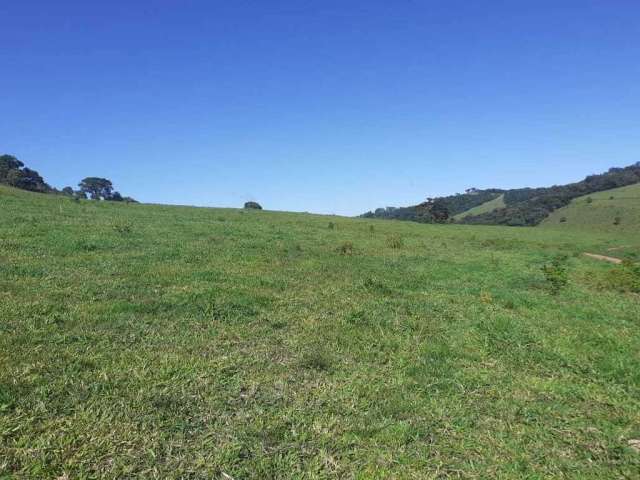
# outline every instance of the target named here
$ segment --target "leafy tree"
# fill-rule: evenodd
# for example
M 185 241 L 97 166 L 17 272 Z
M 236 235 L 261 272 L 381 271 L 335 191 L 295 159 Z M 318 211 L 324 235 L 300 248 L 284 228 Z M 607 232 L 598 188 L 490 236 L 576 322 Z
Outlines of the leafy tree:
M 98 177 L 86 177 L 77 185 L 80 187 L 80 191 L 84 193 L 94 200 L 110 200 L 113 192 L 113 185 L 111 181 L 107 179 Z
M 62 189 L 62 193 L 65 195 L 69 196 L 73 196 L 74 194 L 73 188 L 68 186 Z
M 39 192 L 45 192 L 50 190 L 50 188 L 44 181 L 38 172 L 25 167 L 25 168 L 18 170 L 11 170 L 9 171 L 5 182 L 14 187 L 21 189 Z
M 256 202 L 252 201 L 251 201 L 244 203 L 244 208 L 249 209 L 253 209 L 262 210 L 262 209 L 261 205 Z
M 47 184 L 37 171 L 24 167 L 24 164 L 15 157 L 11 155 L 0 155 L 0 183 L 5 183 L 17 188 L 39 192 L 48 192 L 52 191 L 51 187 Z
M 0 156 L 0 183 L 7 183 L 8 174 L 12 171 L 19 170 L 25 165 L 14 156 L 5 154 Z

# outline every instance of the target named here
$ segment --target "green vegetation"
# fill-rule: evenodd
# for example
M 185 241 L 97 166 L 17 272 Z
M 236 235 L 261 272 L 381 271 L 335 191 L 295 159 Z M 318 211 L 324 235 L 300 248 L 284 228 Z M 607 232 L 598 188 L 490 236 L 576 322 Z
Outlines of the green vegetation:
M 618 232 L 640 235 L 640 183 L 597 193 L 575 199 L 567 206 L 552 213 L 540 226 L 547 228 L 560 228 L 568 230 L 583 231 Z
M 0 188 L 0 478 L 223 478 L 246 479 L 293 478 L 323 479 L 450 478 L 638 478 L 640 453 L 631 448 L 640 437 L 640 301 L 637 263 L 613 265 L 584 257 L 581 252 L 603 252 L 624 244 L 632 256 L 640 251 L 636 233 L 423 224 L 250 210 L 192 208 L 89 201 Z M 562 272 L 544 272 L 556 260 Z
M 490 190 L 469 189 L 464 193 L 446 197 L 430 198 L 425 202 L 415 206 L 398 208 L 390 207 L 366 213 L 361 217 L 409 220 L 424 223 L 443 223 L 452 218 L 459 223 L 472 224 L 520 226 L 534 226 L 539 224 L 553 212 L 567 205 L 575 198 L 624 186 L 640 183 L 640 161 L 625 168 L 612 168 L 603 174 L 587 176 L 584 180 L 575 183 L 544 188 L 525 188 L 508 190 L 488 189 Z M 497 199 L 497 208 L 488 202 Z M 586 199 L 589 204 L 592 200 L 591 196 Z
M 505 207 L 504 199 L 504 195 L 499 195 L 498 197 L 466 211 L 456 215 L 453 217 L 456 221 L 468 216 L 473 216 L 491 212 L 497 209 Z
M 503 191 L 495 189 L 481 190 L 474 188 L 470 188 L 463 194 L 458 194 L 445 197 L 431 198 L 424 202 L 418 205 L 407 207 L 393 207 L 379 208 L 361 215 L 362 218 L 376 218 L 402 220 L 414 221 L 422 223 L 446 223 L 450 218 L 491 201 L 496 199 L 501 196 Z
M 84 178 L 78 185 L 80 190 L 74 191 L 72 187 L 66 186 L 62 190 L 58 190 L 47 184 L 39 173 L 26 167 L 23 162 L 11 155 L 0 155 L 0 183 L 9 186 L 20 189 L 34 192 L 65 195 L 79 200 L 90 198 L 94 200 L 102 200 L 132 203 L 134 199 L 130 197 L 123 197 L 119 192 L 114 191 L 112 182 L 108 179 L 97 177 L 90 177 Z

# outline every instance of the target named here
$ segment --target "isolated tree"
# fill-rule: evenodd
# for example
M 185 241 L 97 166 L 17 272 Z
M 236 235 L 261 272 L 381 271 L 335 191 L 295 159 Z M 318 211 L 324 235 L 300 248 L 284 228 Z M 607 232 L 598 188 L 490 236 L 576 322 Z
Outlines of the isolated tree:
M 73 196 L 74 194 L 73 188 L 69 186 L 62 188 L 62 193 L 65 195 L 69 196 Z
M 99 199 L 107 200 L 111 198 L 113 190 L 113 185 L 111 181 L 107 179 L 98 177 L 87 177 L 78 184 L 80 190 L 94 200 L 101 200 Z
M 249 209 L 253 209 L 262 210 L 262 209 L 261 205 L 256 202 L 252 201 L 251 201 L 244 203 L 244 208 Z

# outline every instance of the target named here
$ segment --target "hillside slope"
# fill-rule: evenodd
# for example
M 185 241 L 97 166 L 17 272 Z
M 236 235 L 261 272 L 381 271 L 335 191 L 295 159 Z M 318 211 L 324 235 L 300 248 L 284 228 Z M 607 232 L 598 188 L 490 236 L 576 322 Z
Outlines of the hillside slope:
M 640 236 L 640 183 L 587 195 L 573 200 L 569 205 L 553 212 L 549 217 L 542 222 L 541 227 L 594 231 L 636 233 Z
M 640 470 L 640 456 L 628 444 L 640 436 L 640 331 L 638 327 L 639 296 L 624 289 L 622 268 L 585 258 L 583 251 L 600 251 L 624 238 L 601 233 L 457 225 L 435 225 L 276 212 L 81 201 L 0 188 L 0 478 L 215 478 L 257 479 L 428 478 L 635 478 Z M 540 268 L 559 255 L 567 255 L 568 285 L 554 295 Z
M 484 203 L 476 207 L 470 209 L 457 215 L 453 216 L 454 220 L 459 220 L 463 218 L 468 216 L 479 215 L 485 213 L 491 212 L 496 209 L 503 208 L 505 207 L 504 199 L 504 195 L 500 195 L 500 196 L 494 199 Z
M 580 181 L 563 185 L 535 188 L 522 188 L 507 190 L 494 189 L 482 190 L 471 188 L 464 193 L 442 197 L 430 198 L 425 202 L 414 206 L 397 208 L 392 207 L 382 208 L 363 214 L 361 217 L 409 220 L 425 223 L 445 223 L 452 220 L 462 223 L 481 225 L 531 226 L 538 225 L 554 211 L 568 205 L 573 199 L 586 195 L 634 184 L 640 182 L 640 162 L 622 168 L 614 167 L 601 174 L 589 175 Z M 492 204 L 486 205 L 490 201 L 495 200 L 501 195 L 503 205 L 494 209 Z M 476 207 L 480 207 L 471 214 L 467 213 Z

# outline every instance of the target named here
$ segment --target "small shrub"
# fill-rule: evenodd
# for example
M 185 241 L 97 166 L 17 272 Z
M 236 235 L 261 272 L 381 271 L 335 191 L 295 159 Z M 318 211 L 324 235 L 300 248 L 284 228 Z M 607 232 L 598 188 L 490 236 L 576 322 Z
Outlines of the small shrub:
M 562 289 L 568 285 L 568 274 L 567 257 L 562 255 L 555 257 L 550 264 L 546 264 L 541 268 L 548 286 L 552 294 L 558 294 Z
M 132 225 L 130 223 L 126 222 L 118 222 L 120 223 L 116 223 L 113 227 L 116 232 L 122 235 L 127 235 L 131 233 L 133 229 Z
M 621 221 L 621 217 L 619 216 L 617 216 L 614 218 L 613 225 L 620 225 Z
M 363 281 L 363 285 L 364 289 L 376 294 L 389 295 L 393 293 L 391 289 L 386 284 L 379 280 L 374 278 L 368 277 Z
M 335 226 L 334 222 L 329 222 L 327 228 L 330 230 L 334 230 L 335 228 Z
M 592 204 L 593 202 L 593 201 L 592 197 L 587 197 L 586 202 L 588 204 Z
M 353 248 L 354 250 L 353 243 L 350 241 L 345 241 L 345 242 L 341 244 L 338 248 L 339 253 L 342 255 L 352 255 L 353 253 Z
M 306 369 L 321 371 L 329 371 L 331 367 L 332 360 L 330 356 L 324 351 L 317 347 L 303 353 L 300 363 L 300 366 Z
M 387 237 L 386 242 L 388 247 L 394 249 L 400 249 L 404 246 L 404 242 L 402 237 L 400 235 L 396 234 L 392 234 Z
M 375 231 L 374 225 L 369 225 L 369 233 L 373 234 Z
M 86 252 L 92 252 L 98 250 L 98 245 L 90 241 L 86 240 L 82 239 L 84 240 L 79 240 L 76 244 L 76 248 L 79 250 Z
M 492 304 L 493 302 L 493 297 L 491 293 L 489 292 L 484 291 L 480 293 L 480 301 L 484 304 Z
M 567 218 L 563 216 L 564 217 L 561 217 L 559 221 L 561 222 L 559 223 L 565 223 L 567 222 Z
M 614 196 L 610 196 L 609 199 L 609 200 L 613 200 L 616 198 Z
M 605 285 L 609 288 L 623 292 L 627 292 L 640 293 L 640 263 L 634 263 L 632 260 L 625 259 L 622 264 L 617 266 L 608 272 L 605 278 Z

